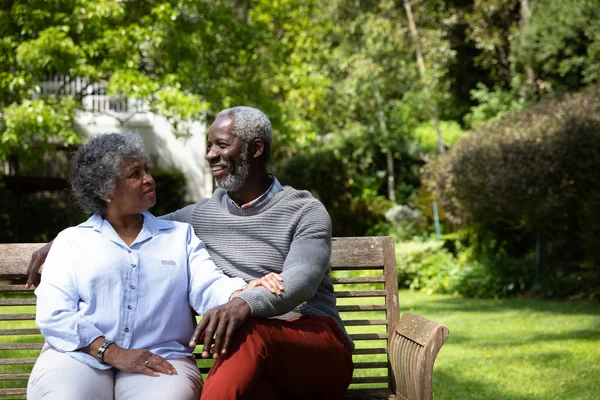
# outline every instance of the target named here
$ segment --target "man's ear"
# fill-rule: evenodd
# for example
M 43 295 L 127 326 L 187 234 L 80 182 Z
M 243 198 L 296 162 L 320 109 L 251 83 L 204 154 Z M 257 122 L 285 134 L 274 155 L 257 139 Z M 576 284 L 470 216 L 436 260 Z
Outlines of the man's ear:
M 250 146 L 251 152 L 251 154 L 253 158 L 257 158 L 261 157 L 264 152 L 265 147 L 264 142 L 262 139 L 258 138 L 253 140 Z

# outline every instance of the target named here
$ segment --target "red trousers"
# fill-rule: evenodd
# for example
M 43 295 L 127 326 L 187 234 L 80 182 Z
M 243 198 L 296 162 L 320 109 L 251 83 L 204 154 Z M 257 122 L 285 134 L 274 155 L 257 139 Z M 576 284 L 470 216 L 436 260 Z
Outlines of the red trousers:
M 305 316 L 291 321 L 259 318 L 251 318 L 235 332 L 232 345 L 226 356 L 219 357 L 209 373 L 202 391 L 201 400 L 259 399 L 263 400 L 302 399 L 342 399 L 352 377 L 353 370 L 352 355 L 343 339 L 339 328 L 331 317 Z

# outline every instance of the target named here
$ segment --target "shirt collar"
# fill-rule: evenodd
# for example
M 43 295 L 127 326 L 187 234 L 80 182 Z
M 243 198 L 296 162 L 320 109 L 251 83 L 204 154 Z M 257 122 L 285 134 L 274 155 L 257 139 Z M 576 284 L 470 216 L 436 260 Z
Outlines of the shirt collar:
M 161 230 L 165 230 L 173 228 L 174 224 L 173 221 L 159 219 L 155 217 L 147 211 L 146 211 L 141 214 L 144 216 L 142 229 L 138 238 L 144 240 L 149 237 L 159 234 Z M 80 227 L 87 227 L 92 228 L 98 232 L 102 232 L 102 227 L 106 224 L 110 225 L 99 213 L 93 215 L 86 221 L 78 225 Z M 111 225 L 111 231 L 113 229 Z
M 282 186 L 278 180 L 271 174 L 268 175 L 272 179 L 272 183 L 267 191 L 257 198 L 251 201 L 240 206 L 232 199 L 227 195 L 228 202 L 232 205 L 239 209 L 247 209 L 257 207 L 267 202 L 275 196 L 279 192 L 282 190 Z

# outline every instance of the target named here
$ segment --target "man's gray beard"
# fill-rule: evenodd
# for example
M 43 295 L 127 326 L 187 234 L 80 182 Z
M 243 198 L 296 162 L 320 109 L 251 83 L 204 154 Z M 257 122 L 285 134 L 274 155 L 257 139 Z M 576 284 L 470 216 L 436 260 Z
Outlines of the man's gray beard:
M 235 192 L 239 190 L 244 184 L 247 180 L 249 175 L 249 170 L 250 166 L 247 159 L 247 148 L 242 150 L 241 158 L 241 162 L 234 171 L 231 168 L 231 164 L 225 160 L 223 164 L 226 164 L 228 171 L 228 176 L 220 181 L 216 179 L 216 185 L 220 188 L 224 189 L 229 192 Z

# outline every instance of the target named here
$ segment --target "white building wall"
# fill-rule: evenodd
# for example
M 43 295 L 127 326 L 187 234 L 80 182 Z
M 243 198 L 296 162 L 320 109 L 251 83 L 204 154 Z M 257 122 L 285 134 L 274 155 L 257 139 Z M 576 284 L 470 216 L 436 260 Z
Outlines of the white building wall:
M 132 131 L 139 133 L 143 138 L 147 151 L 156 167 L 163 169 L 178 169 L 185 175 L 187 182 L 185 201 L 192 203 L 212 195 L 213 188 L 212 174 L 204 158 L 206 151 L 206 126 L 198 122 L 186 126 L 190 136 L 186 138 L 179 138 L 175 136 L 173 127 L 164 117 L 148 112 L 118 115 L 118 113 L 102 114 L 96 112 L 84 111 L 78 113 L 75 121 L 77 132 L 84 140 L 95 134 Z

